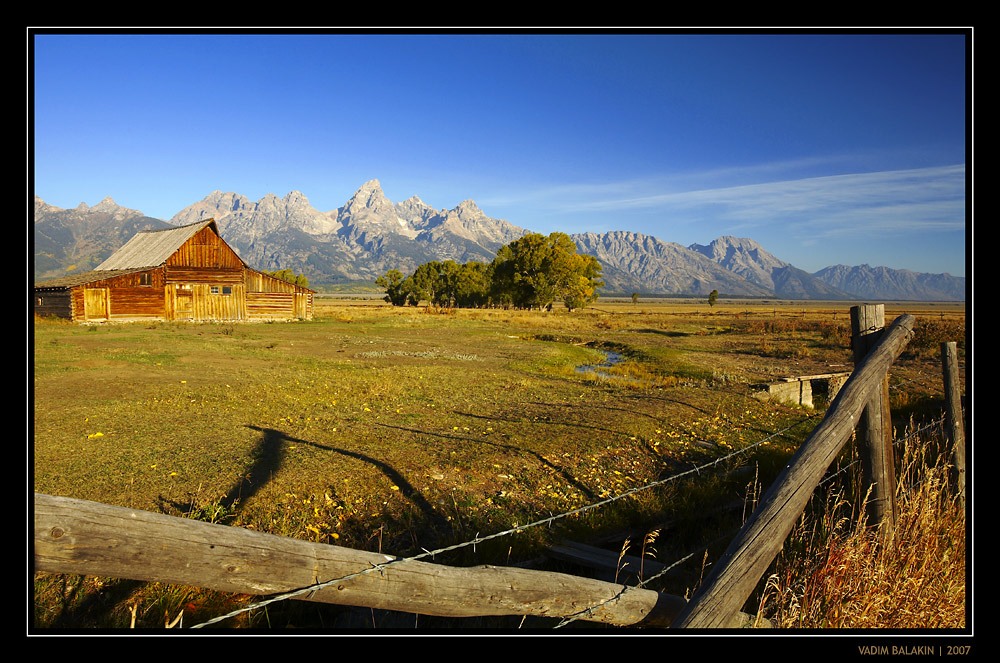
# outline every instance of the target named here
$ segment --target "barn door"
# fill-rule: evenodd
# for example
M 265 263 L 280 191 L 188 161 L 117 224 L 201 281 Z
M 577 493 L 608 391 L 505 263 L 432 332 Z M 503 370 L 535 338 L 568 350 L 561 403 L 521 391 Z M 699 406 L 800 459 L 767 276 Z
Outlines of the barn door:
M 182 284 L 177 286 L 175 290 L 174 309 L 174 320 L 190 320 L 193 316 L 193 301 L 192 290 L 189 285 Z
M 84 311 L 86 320 L 107 320 L 109 316 L 108 288 L 85 288 L 83 292 L 84 294 Z

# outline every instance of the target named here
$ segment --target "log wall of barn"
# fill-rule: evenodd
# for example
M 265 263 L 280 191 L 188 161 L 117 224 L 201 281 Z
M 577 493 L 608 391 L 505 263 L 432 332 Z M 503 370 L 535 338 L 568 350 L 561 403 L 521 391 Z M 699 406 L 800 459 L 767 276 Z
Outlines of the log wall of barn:
M 292 318 L 311 319 L 313 293 L 305 288 L 248 268 L 245 273 L 245 280 L 247 292 L 247 314 L 250 319 L 265 319 Z
M 114 276 L 75 287 L 72 291 L 72 299 L 73 319 L 77 321 L 98 320 L 161 319 L 165 316 L 164 276 L 162 268 Z M 103 298 L 103 304 L 98 303 Z
M 34 301 L 34 314 L 41 316 L 56 316 L 61 318 L 72 319 L 72 292 L 68 289 L 35 292 Z

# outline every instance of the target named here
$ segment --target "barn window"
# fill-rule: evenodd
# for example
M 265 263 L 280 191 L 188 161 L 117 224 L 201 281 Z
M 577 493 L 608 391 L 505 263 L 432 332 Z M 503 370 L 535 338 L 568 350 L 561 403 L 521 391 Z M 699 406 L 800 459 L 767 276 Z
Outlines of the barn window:
M 232 287 L 230 286 L 223 286 L 222 289 L 222 294 L 227 295 L 232 294 Z
M 210 290 L 211 294 L 219 294 L 220 290 L 219 291 L 219 286 L 210 286 Z
M 151 286 L 151 273 L 147 272 L 139 274 L 139 286 Z

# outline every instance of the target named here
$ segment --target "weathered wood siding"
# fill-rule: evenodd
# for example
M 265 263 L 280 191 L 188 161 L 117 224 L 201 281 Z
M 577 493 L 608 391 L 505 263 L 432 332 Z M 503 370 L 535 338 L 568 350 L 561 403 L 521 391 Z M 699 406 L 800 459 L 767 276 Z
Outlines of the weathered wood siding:
M 251 269 L 246 269 L 245 274 L 247 315 L 250 319 L 286 319 L 291 318 L 312 319 L 313 293 L 308 289 Z
M 109 288 L 91 288 L 83 288 L 84 314 L 86 320 L 109 320 Z
M 194 321 L 241 321 L 247 318 L 245 289 L 241 284 L 229 286 L 202 284 L 194 284 L 192 288 L 192 313 Z
M 192 294 L 189 285 L 184 284 L 168 283 L 165 287 L 165 309 L 164 318 L 167 320 L 192 320 Z
M 109 311 L 111 319 L 162 318 L 165 310 L 163 288 L 139 287 L 109 288 Z
M 165 310 L 162 269 L 154 269 L 93 281 L 71 289 L 71 315 L 73 320 L 81 322 L 96 321 L 163 318 Z
M 35 292 L 34 299 L 34 313 L 41 316 L 56 316 L 61 318 L 72 319 L 73 315 L 72 300 L 72 291 L 69 289 L 64 289 L 58 290 L 55 289 L 48 291 Z
M 166 267 L 193 268 L 201 267 L 224 271 L 232 270 L 239 274 L 242 273 L 243 263 L 236 253 L 212 230 L 206 227 L 185 242 L 166 262 Z
M 313 292 L 304 292 L 302 293 L 296 293 L 295 302 L 295 316 L 301 318 L 308 320 L 311 320 L 313 316 Z
M 285 318 L 289 317 L 294 305 L 294 293 L 247 293 L 247 307 L 248 315 L 252 318 Z
M 234 250 L 227 245 L 217 233 L 213 222 L 190 235 L 163 263 L 149 268 L 126 266 L 130 264 L 144 264 L 126 250 L 122 268 L 109 268 L 52 281 L 50 286 L 41 285 L 35 289 L 35 311 L 42 315 L 59 315 L 79 322 L 142 319 L 193 321 L 241 321 L 251 319 L 311 319 L 313 291 L 246 267 Z M 142 246 L 130 241 L 135 252 L 141 253 Z
M 247 314 L 250 319 L 266 319 L 289 318 L 312 319 L 312 293 L 247 293 L 246 299 L 247 305 Z
M 164 264 L 165 295 L 165 318 L 169 320 L 216 321 L 241 321 L 247 319 L 243 272 L 245 268 L 237 254 L 211 229 L 204 228 L 182 245 Z

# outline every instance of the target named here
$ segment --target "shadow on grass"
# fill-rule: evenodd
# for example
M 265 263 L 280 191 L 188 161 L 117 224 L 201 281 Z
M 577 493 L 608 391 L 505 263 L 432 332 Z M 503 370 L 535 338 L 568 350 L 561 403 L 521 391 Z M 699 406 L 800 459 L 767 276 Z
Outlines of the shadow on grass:
M 445 434 L 437 432 L 387 424 L 378 424 L 380 426 L 417 434 L 431 436 L 446 439 L 466 441 L 489 446 L 520 454 L 529 455 L 553 472 L 557 474 L 589 498 L 594 498 L 594 493 L 586 486 L 582 484 L 572 475 L 563 468 L 556 465 L 537 452 L 506 444 L 501 444 L 467 436 Z M 473 417 L 479 416 L 466 413 L 458 413 Z M 496 417 L 492 420 L 501 420 Z
M 282 442 L 289 442 L 309 446 L 338 454 L 370 464 L 384 474 L 399 490 L 400 494 L 407 499 L 435 525 L 439 527 L 447 527 L 448 523 L 445 517 L 436 511 L 432 505 L 406 478 L 390 465 L 378 459 L 356 452 L 297 438 L 278 430 L 248 425 L 248 428 L 264 434 L 258 447 L 257 459 L 244 481 L 233 489 L 227 497 L 244 500 L 259 490 L 263 484 L 256 485 L 252 483 L 252 476 L 271 476 L 280 466 L 283 453 Z
M 269 479 L 281 469 L 285 454 L 285 443 L 292 443 L 311 447 L 335 453 L 367 463 L 378 469 L 395 485 L 399 487 L 400 494 L 409 500 L 436 527 L 448 527 L 448 522 L 414 486 L 392 466 L 378 459 L 355 452 L 294 437 L 280 430 L 247 424 L 247 428 L 261 433 L 261 438 L 250 454 L 252 464 L 242 473 L 240 481 L 233 485 L 224 497 L 218 500 L 223 512 L 232 514 L 243 503 L 263 489 Z M 193 504 L 171 501 L 159 495 L 158 500 L 164 512 L 170 512 L 164 506 L 187 514 L 193 508 Z

